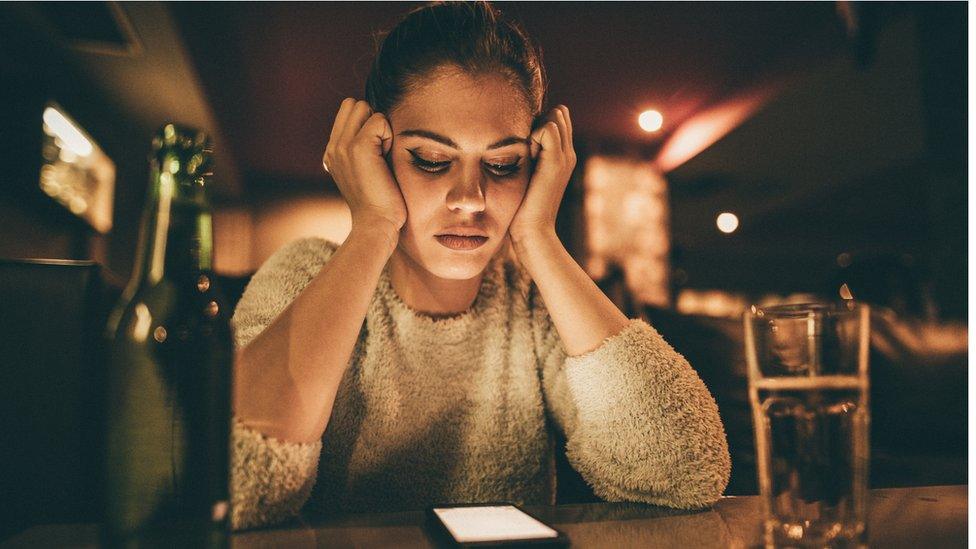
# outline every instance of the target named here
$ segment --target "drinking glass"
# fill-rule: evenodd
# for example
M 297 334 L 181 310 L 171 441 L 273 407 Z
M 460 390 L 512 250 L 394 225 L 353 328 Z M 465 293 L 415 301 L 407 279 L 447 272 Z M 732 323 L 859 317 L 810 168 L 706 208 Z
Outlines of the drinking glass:
M 749 392 L 753 413 L 759 480 L 764 515 L 764 542 L 767 547 L 861 547 L 866 541 L 867 486 L 869 457 L 869 379 L 868 375 L 869 307 L 849 301 L 835 304 L 802 304 L 752 308 L 744 314 L 746 354 L 749 373 Z

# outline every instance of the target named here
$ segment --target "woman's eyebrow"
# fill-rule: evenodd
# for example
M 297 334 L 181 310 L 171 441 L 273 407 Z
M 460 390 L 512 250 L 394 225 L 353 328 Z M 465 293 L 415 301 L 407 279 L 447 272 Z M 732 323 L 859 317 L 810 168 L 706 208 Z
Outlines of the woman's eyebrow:
M 397 133 L 401 137 L 414 136 L 421 137 L 433 140 L 455 149 L 461 149 L 452 139 L 428 130 L 418 129 L 409 129 Z M 509 136 L 488 146 L 487 149 L 495 149 L 514 144 L 529 144 L 529 138 L 525 137 Z

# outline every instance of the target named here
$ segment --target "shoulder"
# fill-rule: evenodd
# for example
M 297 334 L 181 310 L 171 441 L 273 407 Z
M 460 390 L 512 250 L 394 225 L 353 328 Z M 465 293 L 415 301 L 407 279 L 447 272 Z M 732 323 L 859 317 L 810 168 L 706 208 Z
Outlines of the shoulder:
M 317 237 L 308 237 L 293 241 L 280 248 L 265 261 L 252 278 L 247 289 L 250 290 L 252 286 L 270 285 L 275 287 L 307 284 L 329 260 L 338 247 L 336 243 Z
M 310 281 L 321 268 L 329 259 L 338 247 L 336 243 L 317 237 L 307 237 L 290 242 L 273 253 L 261 266 L 252 278 L 248 286 L 248 290 L 252 286 L 258 286 L 271 283 L 273 285 L 288 285 Z
M 322 267 L 338 248 L 338 244 L 319 237 L 307 237 L 295 240 L 278 249 L 268 258 L 255 275 L 256 277 L 263 271 L 279 269 L 300 269 Z
M 231 322 L 235 327 L 238 345 L 243 346 L 273 320 L 311 281 L 328 261 L 338 247 L 336 243 L 317 237 L 310 237 L 296 240 L 280 248 L 265 261 L 248 283 L 238 304 Z

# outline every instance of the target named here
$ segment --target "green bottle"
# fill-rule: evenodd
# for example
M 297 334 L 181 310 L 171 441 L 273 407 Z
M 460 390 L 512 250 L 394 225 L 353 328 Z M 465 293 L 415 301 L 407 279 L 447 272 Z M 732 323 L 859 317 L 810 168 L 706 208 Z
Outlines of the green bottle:
M 168 123 L 154 136 L 150 161 L 150 182 L 133 276 L 107 326 L 107 420 L 105 467 L 105 510 L 102 537 L 104 545 L 115 547 L 228 547 L 230 512 L 228 481 L 233 345 L 226 306 L 214 282 L 212 221 L 206 191 L 210 175 L 212 150 L 206 134 Z

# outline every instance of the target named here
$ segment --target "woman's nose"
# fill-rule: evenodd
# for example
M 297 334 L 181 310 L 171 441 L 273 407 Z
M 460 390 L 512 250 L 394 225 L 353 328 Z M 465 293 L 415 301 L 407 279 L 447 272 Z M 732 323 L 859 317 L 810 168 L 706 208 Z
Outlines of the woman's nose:
M 473 174 L 463 173 L 449 191 L 447 198 L 447 205 L 452 210 L 472 212 L 475 213 L 484 211 L 486 205 L 484 184 L 485 180 L 483 174 Z

